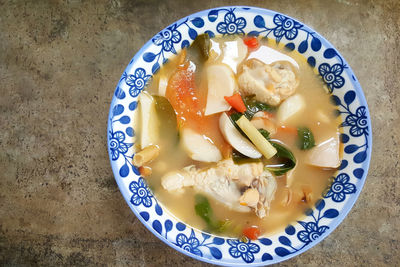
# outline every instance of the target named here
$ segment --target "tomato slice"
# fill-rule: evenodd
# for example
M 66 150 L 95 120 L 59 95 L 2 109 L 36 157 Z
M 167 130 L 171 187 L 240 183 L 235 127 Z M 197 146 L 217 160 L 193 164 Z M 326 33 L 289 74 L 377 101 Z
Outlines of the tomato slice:
M 199 123 L 201 122 L 203 115 L 199 98 L 199 94 L 196 90 L 195 79 L 195 75 L 194 71 L 189 68 L 189 63 L 179 67 L 176 71 L 171 77 L 168 83 L 166 91 L 166 97 L 169 101 L 174 109 L 177 116 L 178 125 L 183 125 L 187 121 L 191 121 Z
M 170 77 L 166 91 L 166 97 L 171 104 L 177 116 L 177 121 L 178 127 L 181 126 L 189 127 L 197 132 L 206 136 L 211 139 L 214 144 L 219 148 L 224 158 L 230 157 L 231 147 L 225 140 L 219 130 L 219 115 L 217 114 L 206 116 L 204 115 L 204 111 L 206 104 L 206 97 L 196 88 L 195 73 L 187 61 L 184 65 L 179 65 L 176 71 Z

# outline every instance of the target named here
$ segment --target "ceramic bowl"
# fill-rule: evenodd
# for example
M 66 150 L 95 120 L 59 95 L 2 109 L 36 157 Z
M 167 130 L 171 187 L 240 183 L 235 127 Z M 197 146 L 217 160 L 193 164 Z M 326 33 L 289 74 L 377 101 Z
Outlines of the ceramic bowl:
M 372 143 L 370 118 L 366 101 L 359 83 L 350 67 L 336 49 L 318 33 L 304 24 L 286 15 L 260 8 L 239 6 L 231 6 L 202 11 L 191 15 L 171 24 L 159 32 L 140 49 L 130 62 L 118 82 L 109 112 L 107 135 L 109 155 L 113 172 L 121 192 L 127 203 L 139 220 L 156 236 L 168 245 L 180 252 L 198 260 L 220 265 L 263 265 L 275 263 L 288 259 L 307 250 L 328 236 L 345 217 L 352 207 L 361 191 L 366 177 L 370 160 Z M 332 100 L 338 108 L 343 122 L 340 126 L 342 131 L 340 139 L 344 146 L 343 160 L 330 188 L 301 221 L 294 222 L 279 233 L 261 238 L 257 241 L 243 242 L 237 239 L 211 235 L 193 228 L 178 219 L 158 201 L 148 188 L 145 181 L 131 162 L 134 154 L 133 145 L 135 141 L 134 120 L 134 113 L 137 106 L 137 98 L 154 73 L 172 56 L 191 43 L 198 35 L 205 32 L 212 36 L 217 35 L 248 34 L 271 38 L 284 44 L 288 49 L 296 50 L 304 56 L 311 67 L 315 68 L 332 93 Z

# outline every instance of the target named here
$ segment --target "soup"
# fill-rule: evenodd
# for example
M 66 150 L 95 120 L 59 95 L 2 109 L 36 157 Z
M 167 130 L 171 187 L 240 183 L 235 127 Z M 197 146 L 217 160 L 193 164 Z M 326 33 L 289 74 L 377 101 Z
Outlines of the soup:
M 259 236 L 271 234 L 301 218 L 306 210 L 312 207 L 328 187 L 334 173 L 340 164 L 339 119 L 331 102 L 329 92 L 321 79 L 307 63 L 303 57 L 295 51 L 288 51 L 278 44 L 254 37 L 218 37 L 210 39 L 207 35 L 199 35 L 190 47 L 184 49 L 161 68 L 139 98 L 138 121 L 135 131 L 138 135 L 134 162 L 159 201 L 181 220 L 198 229 L 225 236 L 255 239 Z

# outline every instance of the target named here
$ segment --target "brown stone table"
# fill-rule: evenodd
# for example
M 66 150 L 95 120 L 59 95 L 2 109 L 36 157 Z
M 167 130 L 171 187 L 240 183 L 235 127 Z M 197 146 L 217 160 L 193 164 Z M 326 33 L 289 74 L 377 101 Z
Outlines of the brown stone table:
M 354 208 L 340 226 L 325 240 L 308 251 L 280 265 L 342 266 L 400 266 L 400 260 L 400 181 L 400 48 L 400 1 L 352 1 L 348 0 L 328 1 L 186 1 L 83 1 L 78 0 L 50 1 L 12 1 L 0 0 L 0 265 L 85 265 L 178 266 L 205 265 L 175 251 L 153 236 L 139 221 L 129 209 L 117 187 L 109 163 L 106 145 L 106 126 L 109 107 L 117 81 L 131 58 L 145 42 L 165 26 L 182 17 L 201 10 L 224 5 L 243 4 L 264 7 L 290 15 L 311 26 L 335 45 L 352 67 L 362 85 L 371 111 L 374 137 L 371 167 L 362 193 Z

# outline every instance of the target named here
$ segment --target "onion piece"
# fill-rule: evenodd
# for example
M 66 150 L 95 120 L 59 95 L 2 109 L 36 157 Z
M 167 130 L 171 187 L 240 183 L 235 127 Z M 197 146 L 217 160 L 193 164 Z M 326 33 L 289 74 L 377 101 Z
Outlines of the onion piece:
M 234 148 L 242 154 L 251 158 L 260 158 L 262 155 L 249 140 L 244 137 L 236 128 L 233 124 L 231 120 L 226 113 L 222 113 L 219 120 L 219 125 L 221 132 L 228 143 Z

